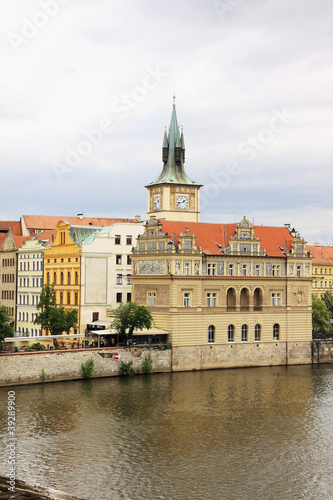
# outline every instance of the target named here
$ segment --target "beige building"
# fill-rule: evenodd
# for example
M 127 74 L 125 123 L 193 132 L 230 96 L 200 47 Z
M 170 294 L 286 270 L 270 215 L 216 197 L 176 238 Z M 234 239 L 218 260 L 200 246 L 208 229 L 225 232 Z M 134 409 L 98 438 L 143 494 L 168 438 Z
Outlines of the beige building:
M 133 253 L 132 284 L 133 300 L 148 307 L 153 315 L 155 327 L 167 331 L 173 348 L 173 370 L 215 368 L 234 366 L 248 366 L 311 363 L 312 320 L 311 307 L 311 257 L 304 240 L 287 225 L 283 227 L 253 226 L 245 216 L 238 224 L 212 224 L 199 222 L 199 184 L 190 180 L 185 173 L 183 166 L 184 153 L 183 138 L 179 134 L 174 106 L 169 135 L 165 135 L 163 147 L 163 170 L 157 180 L 148 185 L 148 212 L 150 219 L 146 224 L 144 234 L 139 237 Z
M 17 288 L 17 301 L 16 330 L 21 336 L 30 337 L 36 337 L 42 334 L 41 326 L 34 323 L 37 313 L 37 305 L 39 302 L 43 284 L 43 254 L 46 247 L 47 249 L 54 237 L 56 231 L 42 231 L 39 235 L 28 238 L 26 240 L 18 251 Z

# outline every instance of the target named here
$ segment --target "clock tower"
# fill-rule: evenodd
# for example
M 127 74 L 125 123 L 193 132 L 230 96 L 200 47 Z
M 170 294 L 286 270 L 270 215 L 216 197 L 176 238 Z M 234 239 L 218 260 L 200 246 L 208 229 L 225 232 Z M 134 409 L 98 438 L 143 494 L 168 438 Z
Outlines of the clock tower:
M 177 221 L 182 221 L 199 222 L 200 218 L 200 212 L 199 208 L 200 204 L 199 192 L 201 185 L 188 177 L 184 170 L 185 156 L 185 146 L 183 132 L 182 130 L 180 134 L 176 113 L 174 96 L 173 108 L 169 132 L 165 131 L 162 149 L 163 170 L 156 180 L 147 185 L 148 193 L 148 216 L 156 216 L 156 218 Z

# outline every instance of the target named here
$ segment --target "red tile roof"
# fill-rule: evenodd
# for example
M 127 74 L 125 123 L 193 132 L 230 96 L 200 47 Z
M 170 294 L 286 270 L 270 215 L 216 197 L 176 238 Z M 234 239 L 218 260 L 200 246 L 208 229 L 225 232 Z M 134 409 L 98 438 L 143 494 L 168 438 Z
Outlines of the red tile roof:
M 3 244 L 5 240 L 6 236 L 6 233 L 0 233 L 0 251 L 2 250 Z
M 179 241 L 179 233 L 185 233 L 187 227 L 190 234 L 196 235 L 196 245 L 202 248 L 203 252 L 210 255 L 219 255 L 223 254 L 219 248 L 218 244 L 225 248 L 229 245 L 229 238 L 234 235 L 237 224 L 221 224 L 174 221 L 161 221 L 163 233 L 167 233 L 172 241 L 174 236 L 176 246 Z M 261 248 L 266 250 L 267 256 L 282 257 L 285 254 L 281 251 L 280 247 L 288 251 L 291 249 L 291 243 L 293 239 L 286 227 L 254 226 L 254 235 L 259 238 Z
M 9 227 L 10 227 L 14 236 L 22 236 L 21 223 L 20 221 L 0 221 L 0 230 L 3 229 L 7 229 L 8 231 Z
M 333 264 L 333 247 L 331 246 L 329 246 L 307 245 L 307 250 L 312 252 L 312 263 L 315 264 Z
M 119 218 L 99 218 L 85 217 L 81 220 L 79 217 L 53 216 L 43 216 L 25 215 L 21 217 L 23 218 L 28 229 L 50 229 L 56 229 L 56 224 L 61 220 L 65 221 L 72 225 L 92 225 L 101 227 L 109 226 L 118 223 L 135 222 L 135 219 Z
M 24 242 L 26 241 L 27 237 L 19 236 L 13 236 L 15 243 L 17 249 L 21 248 Z

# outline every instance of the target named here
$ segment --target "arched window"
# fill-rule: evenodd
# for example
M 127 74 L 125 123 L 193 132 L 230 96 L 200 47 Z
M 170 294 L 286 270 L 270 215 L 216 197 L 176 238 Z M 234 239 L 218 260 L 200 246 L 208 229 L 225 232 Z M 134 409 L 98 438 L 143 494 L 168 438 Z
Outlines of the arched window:
M 248 311 L 249 309 L 249 292 L 247 288 L 243 288 L 241 291 L 240 297 L 240 301 L 241 311 Z
M 71 274 L 72 273 L 68 272 L 68 283 L 70 286 L 71 282 Z
M 54 281 L 53 279 L 55 286 L 57 283 L 57 275 L 55 271 L 54 274 Z
M 262 310 L 262 291 L 260 288 L 256 288 L 254 291 L 253 301 L 254 309 L 255 310 Z
M 61 271 L 60 280 L 61 285 L 65 284 L 64 283 L 64 273 L 62 272 Z
M 246 324 L 243 324 L 241 328 L 241 341 L 243 342 L 247 341 L 247 336 L 248 328 Z
M 279 340 L 279 336 L 280 330 L 279 324 L 274 324 L 273 327 L 273 340 Z
M 227 310 L 230 311 L 236 310 L 236 293 L 234 288 L 229 288 L 227 292 Z
M 234 340 L 234 325 L 229 325 L 228 328 L 228 342 L 233 342 Z
M 210 343 L 214 342 L 215 331 L 215 327 L 212 325 L 211 324 L 208 328 L 208 343 Z
M 259 341 L 261 340 L 261 325 L 259 324 L 257 324 L 255 325 L 254 340 L 258 342 Z
M 78 272 L 75 272 L 75 283 L 76 285 L 80 283 L 79 282 Z

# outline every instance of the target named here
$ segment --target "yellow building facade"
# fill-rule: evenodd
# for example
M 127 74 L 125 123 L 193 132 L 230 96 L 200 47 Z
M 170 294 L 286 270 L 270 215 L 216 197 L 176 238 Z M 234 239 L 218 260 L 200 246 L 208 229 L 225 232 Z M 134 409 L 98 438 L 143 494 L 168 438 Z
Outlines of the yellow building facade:
M 312 258 L 312 294 L 318 297 L 322 297 L 326 292 L 332 293 L 333 277 L 333 246 L 307 245 L 307 249 L 311 252 Z
M 72 231 L 69 223 L 65 221 L 59 221 L 57 225 L 57 231 L 54 242 L 50 246 L 50 248 L 44 251 L 44 284 L 54 285 L 57 305 L 61 305 L 67 310 L 76 309 L 78 314 L 78 326 L 80 323 L 80 291 L 81 269 L 81 239 Z M 79 333 L 78 328 L 74 328 L 70 333 L 75 334 Z M 82 226 L 85 235 L 90 230 Z M 91 232 L 96 229 L 91 228 Z

